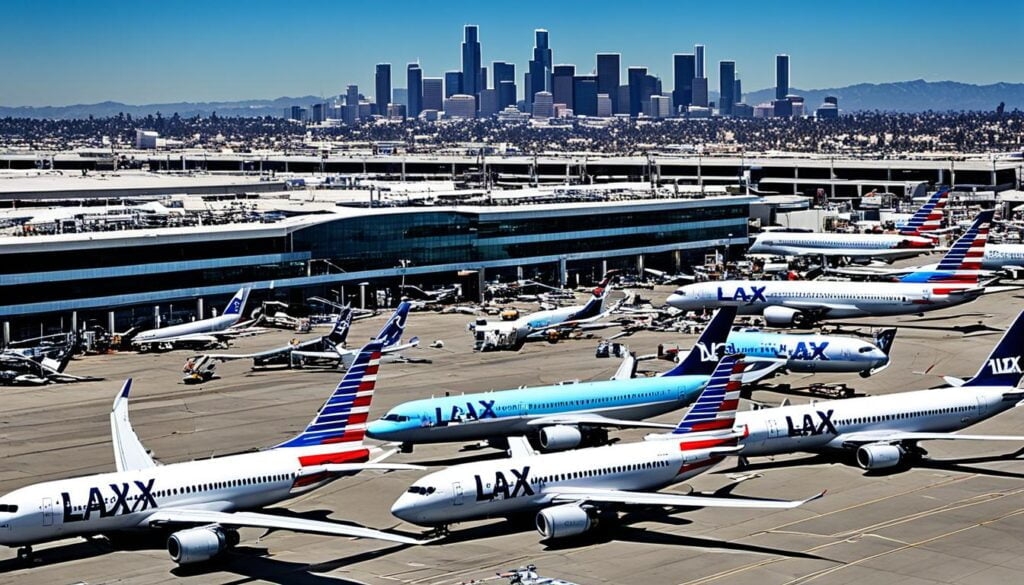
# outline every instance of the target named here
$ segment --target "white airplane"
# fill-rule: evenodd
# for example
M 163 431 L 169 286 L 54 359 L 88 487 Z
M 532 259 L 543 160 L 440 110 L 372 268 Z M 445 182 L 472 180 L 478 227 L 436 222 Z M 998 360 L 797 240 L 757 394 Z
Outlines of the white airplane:
M 249 354 L 207 354 L 199 356 L 222 362 L 243 359 L 253 359 L 254 368 L 261 367 L 282 366 L 299 368 L 312 365 L 321 366 L 348 366 L 357 353 L 355 350 L 346 348 L 345 344 L 353 317 L 353 311 L 347 305 L 341 312 L 332 330 L 328 335 L 286 345 L 286 346 Z M 420 338 L 414 337 L 406 343 L 401 342 L 411 303 L 406 301 L 401 304 L 376 337 L 384 341 L 382 353 L 388 354 L 418 346 Z
M 29 559 L 35 544 L 78 536 L 129 533 L 154 529 L 172 531 L 166 546 L 173 561 L 182 564 L 206 561 L 238 543 L 238 528 L 250 527 L 382 540 L 417 545 L 421 540 L 367 528 L 252 511 L 310 492 L 335 480 L 368 469 L 385 470 L 420 469 L 410 465 L 380 463 L 386 455 L 370 460 L 375 449 L 363 443 L 365 424 L 375 384 L 382 345 L 378 339 L 364 346 L 350 369 L 307 427 L 299 435 L 270 449 L 258 452 L 163 465 L 152 459 L 131 426 L 128 416 L 129 379 L 116 397 L 110 417 L 116 472 L 45 482 L 24 487 L 0 497 L 0 545 L 19 547 L 18 558 Z
M 550 331 L 578 328 L 586 328 L 612 311 L 604 311 L 604 303 L 610 291 L 610 284 L 616 271 L 609 271 L 593 291 L 591 298 L 584 306 L 571 306 L 535 312 L 512 321 L 489 323 L 484 319 L 467 325 L 467 329 L 473 332 L 476 340 L 475 347 L 479 352 L 494 349 L 511 349 L 518 350 L 527 340 L 544 340 Z
M 793 508 L 823 495 L 797 501 L 713 497 L 652 492 L 696 475 L 740 449 L 736 445 L 741 435 L 733 431 L 743 365 L 733 355 L 722 358 L 704 391 L 673 431 L 672 441 L 646 441 L 543 454 L 535 453 L 523 436 L 510 438 L 510 459 L 464 463 L 419 478 L 394 504 L 391 512 L 398 518 L 417 525 L 438 527 L 442 534 L 450 523 L 495 517 L 503 517 L 536 510 L 536 527 L 545 540 L 582 534 L 620 508 L 639 506 L 758 508 L 776 509 Z
M 734 432 L 742 431 L 742 457 L 775 455 L 784 453 L 842 451 L 855 453 L 857 463 L 866 470 L 879 470 L 910 463 L 925 454 L 918 446 L 920 441 L 939 440 L 999 441 L 1024 442 L 1024 436 L 970 435 L 956 432 L 1024 404 L 1024 392 L 1017 387 L 1022 377 L 1021 358 L 1024 347 L 1024 312 L 1017 317 L 973 378 L 965 381 L 953 380 L 959 386 L 898 393 L 880 396 L 821 401 L 810 404 L 779 407 L 738 413 Z
M 214 317 L 157 329 L 153 329 L 139 332 L 130 343 L 141 351 L 162 348 L 172 348 L 177 345 L 191 345 L 208 346 L 238 335 L 240 331 L 230 331 L 238 322 L 241 317 L 251 289 L 243 286 L 232 298 L 221 315 Z
M 797 233 L 773 231 L 759 234 L 749 249 L 748 253 L 787 256 L 820 256 L 843 257 L 860 260 L 865 259 L 880 259 L 890 262 L 894 260 L 913 257 L 930 251 L 934 246 L 935 240 L 925 235 L 940 229 L 943 214 L 942 210 L 948 199 L 949 189 L 940 189 L 928 199 L 906 224 L 900 227 L 898 234 Z
M 905 276 L 898 282 L 874 283 L 868 286 L 848 282 L 743 280 L 713 281 L 682 286 L 666 300 L 669 305 L 684 310 L 718 307 L 728 305 L 737 306 L 740 314 L 762 314 L 769 325 L 778 326 L 806 325 L 824 319 L 917 314 L 971 302 L 983 294 L 1006 290 L 980 284 L 977 272 L 984 249 L 993 212 L 985 211 L 980 213 L 973 224 L 957 241 L 938 265 L 938 270 L 918 271 Z

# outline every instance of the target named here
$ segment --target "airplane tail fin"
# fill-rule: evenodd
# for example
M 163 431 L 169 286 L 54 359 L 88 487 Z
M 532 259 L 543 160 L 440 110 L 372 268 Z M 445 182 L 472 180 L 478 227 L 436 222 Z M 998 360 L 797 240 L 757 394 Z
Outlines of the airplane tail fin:
M 725 346 L 738 308 L 734 306 L 723 306 L 717 310 L 694 345 L 687 354 L 676 366 L 662 374 L 662 376 L 701 375 L 709 376 L 714 372 L 719 360 L 719 349 Z
M 940 187 L 914 214 L 910 220 L 899 231 L 900 235 L 915 236 L 923 236 L 940 229 L 944 209 L 948 200 L 949 188 L 945 187 Z
M 744 367 L 743 354 L 725 355 L 718 363 L 709 381 L 700 395 L 688 410 L 672 433 L 676 435 L 709 431 L 726 430 L 733 429 L 740 396 L 741 381 Z
M 989 230 L 995 213 L 992 209 L 979 213 L 970 227 L 956 241 L 934 269 L 918 270 L 901 278 L 900 282 L 927 283 L 956 283 L 977 284 L 982 263 Z
M 241 316 L 251 289 L 248 287 L 243 287 L 238 291 L 224 309 L 223 315 L 230 315 Z
M 360 350 L 337 387 L 312 420 L 302 432 L 287 442 L 279 444 L 274 448 L 289 448 L 310 447 L 338 443 L 361 443 L 365 435 L 366 423 L 376 381 L 382 348 L 382 340 L 376 339 L 367 344 Z
M 603 277 L 596 287 L 592 290 L 592 296 L 583 308 L 569 319 L 572 321 L 594 317 L 600 314 L 603 308 L 606 299 L 610 291 L 609 287 L 619 270 L 609 270 Z
M 331 331 L 327 336 L 327 339 L 336 346 L 342 346 L 346 341 L 350 328 L 352 322 L 353 312 L 350 306 L 346 305 L 342 309 Z
M 382 342 L 384 348 L 397 344 L 401 340 L 404 330 L 411 305 L 408 301 L 403 301 L 398 306 L 392 316 L 378 334 L 376 339 Z
M 881 331 L 874 337 L 875 344 L 881 351 L 887 355 L 889 355 L 897 332 L 897 328 L 889 328 Z
M 1022 352 L 1024 348 L 1024 312 L 1022 312 L 1005 332 L 999 342 L 973 377 L 963 383 L 963 386 L 995 386 L 1016 387 L 1024 374 L 1020 364 Z

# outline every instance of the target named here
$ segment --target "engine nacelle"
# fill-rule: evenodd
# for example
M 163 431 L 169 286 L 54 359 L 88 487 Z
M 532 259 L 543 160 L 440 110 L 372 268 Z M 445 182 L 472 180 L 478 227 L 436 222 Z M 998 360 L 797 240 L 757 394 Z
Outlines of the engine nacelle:
M 764 309 L 763 314 L 766 323 L 771 326 L 781 326 L 802 325 L 807 323 L 807 319 L 805 314 L 799 310 L 785 307 L 772 306 Z
M 182 565 L 207 561 L 225 550 L 238 544 L 239 540 L 239 532 L 212 526 L 182 530 L 174 533 L 168 538 L 167 549 L 173 561 Z
M 588 512 L 576 504 L 566 504 L 543 509 L 538 512 L 535 519 L 537 530 L 544 539 L 554 539 L 578 535 L 590 530 L 595 523 Z
M 540 444 L 542 449 L 554 451 L 575 448 L 582 442 L 582 432 L 576 427 L 565 425 L 557 425 L 543 428 L 540 432 Z
M 900 447 L 895 445 L 872 444 L 862 446 L 857 450 L 856 457 L 858 465 L 867 470 L 875 470 L 889 468 L 899 465 L 905 454 L 904 450 Z

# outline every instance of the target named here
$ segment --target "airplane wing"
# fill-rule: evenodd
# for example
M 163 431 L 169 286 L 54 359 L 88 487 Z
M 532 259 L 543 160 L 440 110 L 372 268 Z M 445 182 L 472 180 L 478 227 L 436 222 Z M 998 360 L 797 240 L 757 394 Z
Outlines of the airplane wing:
M 520 457 L 525 457 L 535 455 L 536 453 L 529 441 L 525 436 L 511 436 L 507 438 L 509 449 L 509 454 L 511 458 Z
M 155 512 L 146 519 L 152 525 L 177 524 L 216 524 L 227 527 L 245 527 L 284 530 L 298 532 L 360 538 L 370 538 L 413 545 L 424 544 L 432 539 L 423 540 L 362 527 L 329 522 L 251 512 L 223 512 L 208 510 L 177 508 L 167 508 Z
M 410 342 L 404 344 L 398 343 L 389 346 L 382 349 L 382 353 L 391 353 L 408 349 L 418 346 L 420 341 L 419 337 L 414 337 L 408 341 Z
M 143 470 L 157 466 L 157 464 L 150 456 L 134 431 L 129 419 L 128 410 L 128 397 L 133 379 L 128 378 L 115 399 L 110 416 L 112 439 L 116 467 L 118 472 Z
M 803 500 L 781 500 L 703 496 L 647 492 L 640 492 L 600 489 L 560 487 L 554 490 L 553 502 L 587 502 L 611 504 L 665 506 L 695 508 L 713 507 L 726 508 L 745 508 L 788 509 L 797 507 L 824 496 L 825 491 Z
M 244 359 L 254 359 L 268 357 L 274 355 L 286 353 L 292 350 L 292 346 L 286 346 L 255 353 L 243 354 L 204 354 L 206 357 L 223 362 Z
M 1004 435 L 976 435 L 953 433 L 929 432 L 891 431 L 880 430 L 849 433 L 837 436 L 833 442 L 851 446 L 856 445 L 874 443 L 896 443 L 908 441 L 941 440 L 1003 441 L 1010 442 L 1024 442 L 1024 436 Z
M 675 429 L 677 425 L 650 422 L 608 418 L 598 414 L 590 413 L 583 413 L 579 414 L 568 414 L 554 415 L 531 420 L 527 425 L 538 427 L 560 425 L 575 425 L 605 427 L 636 428 Z
M 313 466 L 307 466 L 302 468 L 300 476 L 316 475 L 322 473 L 334 473 L 334 474 L 358 472 L 367 470 L 390 471 L 415 470 L 423 470 L 427 468 L 419 465 L 408 464 L 366 463 L 354 463 L 352 464 L 328 464 Z
M 863 313 L 857 306 L 848 304 L 808 302 L 804 301 L 793 301 L 791 300 L 782 302 L 782 306 L 798 309 L 802 309 L 812 311 L 817 311 L 824 315 L 831 311 L 859 311 Z

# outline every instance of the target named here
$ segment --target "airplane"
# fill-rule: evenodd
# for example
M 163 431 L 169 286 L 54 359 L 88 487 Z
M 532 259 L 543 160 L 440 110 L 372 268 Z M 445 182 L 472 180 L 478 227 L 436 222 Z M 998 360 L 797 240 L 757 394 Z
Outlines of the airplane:
M 616 271 L 609 271 L 593 291 L 590 300 L 583 306 L 571 306 L 539 311 L 519 318 L 513 321 L 490 323 L 483 319 L 467 325 L 467 329 L 475 334 L 475 351 L 485 351 L 499 349 L 519 350 L 526 341 L 548 339 L 549 332 L 570 329 L 594 327 L 593 323 L 607 315 L 610 311 L 604 311 L 604 303 L 610 291 L 610 285 Z
M 735 429 L 744 429 L 740 444 L 743 458 L 798 452 L 844 452 L 854 454 L 857 464 L 864 469 L 873 471 L 911 464 L 926 453 L 917 444 L 922 441 L 940 440 L 999 441 L 1024 442 L 1024 436 L 970 435 L 956 432 L 1024 404 L 1024 390 L 1017 388 L 1022 376 L 1021 357 L 1024 346 L 1024 312 L 1021 312 L 973 377 L 965 381 L 951 379 L 955 386 L 875 396 L 819 401 L 808 404 L 762 409 L 737 413 Z
M 22 345 L 31 341 L 41 341 L 38 345 L 26 347 L 10 347 L 0 351 L 0 385 L 44 385 L 50 383 L 66 383 L 84 381 L 98 381 L 103 379 L 89 376 L 77 376 L 66 373 L 65 371 L 74 353 L 77 342 L 77 334 L 69 333 L 30 340 L 15 342 Z M 62 340 L 58 342 L 54 341 L 54 337 Z
M 998 272 L 1003 272 L 1013 278 L 1018 278 L 1024 271 L 1024 244 L 986 244 L 984 254 L 978 271 L 979 277 L 993 277 Z M 832 270 L 836 274 L 857 278 L 872 279 L 893 279 L 920 270 L 938 270 L 938 263 L 922 266 L 912 266 L 897 268 L 886 268 L 878 266 L 856 267 L 849 267 Z
M 231 331 L 241 317 L 251 289 L 243 286 L 232 298 L 221 315 L 214 317 L 157 329 L 153 329 L 140 332 L 131 340 L 131 345 L 141 351 L 172 348 L 177 345 L 193 345 L 206 346 L 221 342 L 240 333 Z
M 607 441 L 607 428 L 666 428 L 665 424 L 640 422 L 644 419 L 678 409 L 691 402 L 706 383 L 718 360 L 717 355 L 707 349 L 719 347 L 726 339 L 735 314 L 735 308 L 726 307 L 716 313 L 686 357 L 670 370 L 657 377 L 633 378 L 633 363 L 630 358 L 611 380 L 566 384 L 430 398 L 406 402 L 393 407 L 381 418 L 368 424 L 367 435 L 375 439 L 402 443 L 402 452 L 411 452 L 414 444 L 468 441 L 486 441 L 498 448 L 505 448 L 505 437 L 518 434 L 525 435 L 534 440 L 545 450 L 569 449 L 584 443 L 599 443 Z
M 858 260 L 880 259 L 890 262 L 900 259 L 913 257 L 931 251 L 936 240 L 926 235 L 940 228 L 943 208 L 948 198 L 949 189 L 940 189 L 918 210 L 907 224 L 899 229 L 899 234 L 798 233 L 782 232 L 768 232 L 759 234 L 748 250 L 749 254 L 792 256 L 819 256 L 842 257 Z
M 874 283 L 869 287 L 848 282 L 741 280 L 704 282 L 680 287 L 667 300 L 668 305 L 684 310 L 732 305 L 738 307 L 739 314 L 761 314 L 770 326 L 805 326 L 824 319 L 915 314 L 951 307 L 972 301 L 984 294 L 1007 290 L 980 282 L 977 274 L 994 211 L 983 211 L 940 261 L 937 270 L 920 270 L 904 276 L 897 282 Z
M 510 458 L 458 464 L 420 478 L 397 499 L 390 510 L 397 518 L 421 526 L 434 526 L 443 535 L 451 523 L 498 517 L 536 511 L 535 525 L 544 541 L 583 534 L 602 521 L 614 519 L 620 509 L 639 506 L 756 508 L 779 509 L 793 508 L 820 497 L 823 493 L 804 500 L 790 501 L 661 493 L 654 491 L 698 475 L 726 457 L 737 453 L 740 435 L 733 428 L 738 403 L 742 362 L 729 355 L 718 362 L 707 386 L 670 434 L 671 441 L 643 441 L 552 453 L 536 453 L 524 437 L 510 437 Z
M 370 459 L 372 453 L 380 450 L 363 443 L 366 417 L 373 394 L 382 346 L 381 339 L 365 344 L 340 383 L 304 430 L 291 439 L 266 450 L 180 463 L 162 464 L 152 459 L 134 431 L 128 417 L 128 399 L 133 381 L 127 380 L 114 401 L 110 419 L 116 472 L 43 482 L 24 487 L 0 497 L 0 545 L 19 547 L 18 558 L 31 559 L 33 545 L 78 536 L 109 535 L 154 530 L 168 531 L 167 550 L 172 560 L 181 565 L 206 561 L 239 543 L 238 529 L 247 527 L 383 540 L 407 544 L 421 544 L 421 540 L 362 527 L 252 511 L 310 492 L 338 479 L 365 470 L 397 470 L 422 469 L 413 465 L 380 463 L 382 457 Z
M 713 355 L 720 349 L 729 354 L 743 354 L 746 365 L 742 380 L 744 385 L 756 383 L 771 376 L 789 372 L 806 374 L 821 373 L 858 373 L 864 379 L 889 367 L 891 347 L 896 334 L 896 328 L 884 329 L 875 336 L 873 343 L 855 337 L 809 333 L 789 333 L 764 331 L 758 328 L 735 326 L 729 334 L 727 341 L 721 348 L 705 348 Z

